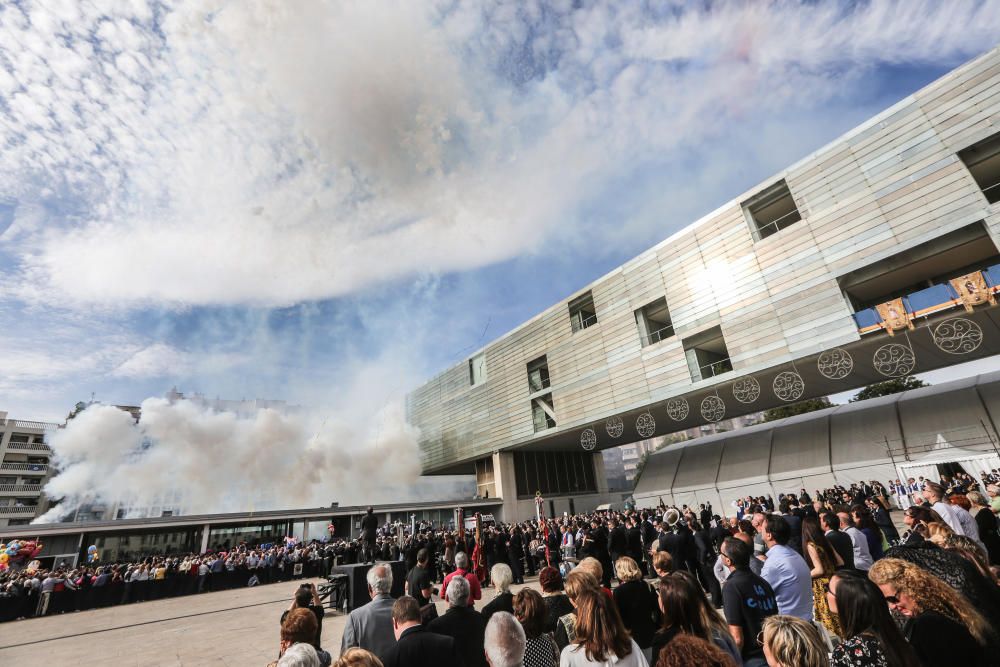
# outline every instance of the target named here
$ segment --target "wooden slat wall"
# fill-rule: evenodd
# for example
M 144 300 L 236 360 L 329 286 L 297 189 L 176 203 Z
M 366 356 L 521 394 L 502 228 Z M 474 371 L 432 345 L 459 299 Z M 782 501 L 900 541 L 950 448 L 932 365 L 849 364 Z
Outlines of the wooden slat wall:
M 534 439 L 526 364 L 543 354 L 547 356 L 559 429 L 572 428 L 689 390 L 692 384 L 682 345 L 683 337 L 720 325 L 737 373 L 749 373 L 859 338 L 836 276 L 975 221 L 984 220 L 995 239 L 1000 238 L 1000 205 L 990 207 L 956 152 L 1000 130 L 1000 49 L 996 49 L 949 74 L 797 164 L 768 180 L 570 297 L 591 291 L 598 314 L 598 324 L 573 334 L 565 300 L 486 347 L 488 381 L 470 388 L 466 360 L 442 373 L 407 397 L 409 419 L 420 428 L 424 470 L 432 470 Z M 804 220 L 755 243 L 739 203 L 784 177 Z M 665 295 L 677 336 L 642 348 L 634 311 Z

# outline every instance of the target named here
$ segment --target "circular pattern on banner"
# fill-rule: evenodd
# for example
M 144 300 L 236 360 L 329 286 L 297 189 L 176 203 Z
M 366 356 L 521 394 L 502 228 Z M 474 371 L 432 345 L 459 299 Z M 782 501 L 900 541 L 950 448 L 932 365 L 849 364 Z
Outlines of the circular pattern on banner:
M 973 352 L 981 346 L 983 339 L 983 332 L 980 326 L 973 321 L 963 318 L 954 318 L 942 322 L 934 327 L 932 335 L 934 344 L 943 351 L 950 354 L 965 354 Z
M 581 434 L 580 442 L 582 448 L 587 451 L 591 451 L 595 449 L 597 442 L 596 432 L 591 428 L 587 428 Z
M 735 399 L 741 403 L 747 404 L 752 403 L 759 398 L 761 390 L 759 383 L 754 377 L 751 376 L 735 381 L 732 386 L 732 392 Z
M 667 404 L 666 409 L 667 413 L 670 418 L 675 421 L 683 421 L 689 415 L 689 406 L 688 402 L 684 397 L 671 399 Z
M 873 356 L 873 365 L 876 371 L 887 377 L 901 377 L 910 374 L 915 367 L 916 362 L 914 353 L 908 346 L 896 343 L 891 343 L 878 347 Z
M 645 438 L 651 437 L 654 434 L 656 425 L 652 415 L 648 413 L 643 413 L 636 419 L 636 428 L 639 435 Z
M 804 382 L 801 376 L 797 372 L 785 371 L 778 374 L 775 378 L 772 385 L 775 395 L 780 399 L 787 402 L 794 401 L 800 398 L 804 392 Z
M 817 363 L 817 368 L 820 374 L 827 379 L 836 380 L 842 379 L 846 377 L 852 372 L 854 365 L 853 359 L 849 352 L 839 348 L 825 351 L 818 356 Z
M 605 427 L 606 431 L 611 438 L 619 438 L 623 433 L 624 426 L 622 419 L 618 416 L 614 416 L 606 420 Z
M 719 397 L 711 394 L 703 399 L 700 406 L 700 411 L 703 418 L 711 422 L 716 422 L 720 421 L 724 418 L 726 408 L 723 400 Z

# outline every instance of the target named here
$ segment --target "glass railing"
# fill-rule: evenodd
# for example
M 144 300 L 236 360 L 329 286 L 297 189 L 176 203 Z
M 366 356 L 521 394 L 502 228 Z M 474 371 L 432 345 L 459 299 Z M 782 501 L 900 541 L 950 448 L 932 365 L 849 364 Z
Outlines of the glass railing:
M 706 379 L 734 370 L 730 358 L 725 358 L 700 367 L 700 371 L 702 379 Z
M 646 345 L 652 345 L 670 337 L 674 336 L 674 330 L 672 325 L 668 325 L 649 334 L 645 337 L 646 341 Z
M 906 295 L 902 297 L 903 306 L 907 314 L 913 318 L 925 317 L 940 311 L 960 306 L 962 302 L 958 294 L 949 283 L 941 283 Z M 853 317 L 860 332 L 865 333 L 880 330 L 883 321 L 875 307 L 871 307 L 853 313 Z M 1000 263 L 980 270 L 984 277 L 988 288 L 996 291 L 1000 286 Z

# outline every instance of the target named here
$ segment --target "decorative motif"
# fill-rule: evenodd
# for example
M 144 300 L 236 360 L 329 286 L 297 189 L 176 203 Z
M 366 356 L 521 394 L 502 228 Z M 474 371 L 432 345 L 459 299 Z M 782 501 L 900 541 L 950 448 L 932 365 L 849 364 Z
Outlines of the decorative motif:
M 772 385 L 775 395 L 780 399 L 787 402 L 794 401 L 800 398 L 804 392 L 804 382 L 801 376 L 797 372 L 785 371 L 778 374 L 775 378 Z
M 983 340 L 983 331 L 977 323 L 964 318 L 953 318 L 940 323 L 934 329 L 932 335 L 935 345 L 944 352 L 952 354 L 965 354 L 970 353 L 979 348 Z
M 732 386 L 732 392 L 735 399 L 741 403 L 747 404 L 752 403 L 759 398 L 761 389 L 759 383 L 754 377 L 751 376 L 735 381 Z
M 724 418 L 726 409 L 724 402 L 720 397 L 713 395 L 709 395 L 702 400 L 700 407 L 700 411 L 703 418 L 711 422 L 716 422 L 720 421 Z
M 820 374 L 827 379 L 836 380 L 842 379 L 846 377 L 852 372 L 854 365 L 853 359 L 849 352 L 839 348 L 825 351 L 818 356 L 817 363 L 817 368 Z
M 666 408 L 668 416 L 675 421 L 683 421 L 689 415 L 689 406 L 688 402 L 684 397 L 671 399 L 667 404 Z
M 611 438 L 619 438 L 623 433 L 624 426 L 621 418 L 617 416 L 613 416 L 606 421 L 605 425 L 606 431 Z
M 647 412 L 647 413 L 640 414 L 636 421 L 636 428 L 639 435 L 645 438 L 651 437 L 654 434 L 656 425 L 652 415 Z
M 591 451 L 595 449 L 597 442 L 596 432 L 591 428 L 587 428 L 581 434 L 580 442 L 582 448 L 587 451 Z
M 958 294 L 967 312 L 973 312 L 973 307 L 987 302 L 993 305 L 997 303 L 992 291 L 988 286 L 981 271 L 977 271 L 949 281 L 952 287 Z
M 901 330 L 907 328 L 911 330 L 915 328 L 912 321 L 913 317 L 906 309 L 901 297 L 878 305 L 877 304 L 876 309 L 882 321 L 881 326 L 892 336 L 896 330 Z
M 876 371 L 887 377 L 901 377 L 910 374 L 916 366 L 915 354 L 907 345 L 891 343 L 878 347 L 873 356 L 873 365 Z

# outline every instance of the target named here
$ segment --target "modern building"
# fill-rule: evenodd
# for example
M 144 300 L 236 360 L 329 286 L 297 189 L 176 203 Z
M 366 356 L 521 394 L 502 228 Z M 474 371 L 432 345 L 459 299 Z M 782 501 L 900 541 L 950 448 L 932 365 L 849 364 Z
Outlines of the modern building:
M 607 496 L 600 450 L 709 424 L 786 404 L 854 389 L 888 378 L 921 372 L 1000 353 L 1000 315 L 995 306 L 1000 276 L 1000 49 L 995 49 L 953 71 L 793 165 L 743 193 L 446 370 L 408 396 L 408 418 L 421 432 L 422 465 L 426 473 L 475 471 L 481 485 L 503 499 L 505 517 L 530 515 L 536 490 L 563 508 L 574 500 L 579 511 Z
M 46 441 L 46 434 L 58 426 L 43 422 L 9 419 L 6 412 L 0 412 L 0 527 L 26 525 L 48 509 L 48 502 L 42 489 L 52 474 L 51 451 Z
M 847 487 L 856 482 L 877 480 L 887 485 L 891 480 L 913 478 L 940 479 L 942 475 L 962 471 L 979 479 L 982 472 L 1000 468 L 1000 440 L 997 429 L 1000 418 L 1000 372 L 846 404 L 695 440 L 659 450 L 649 457 L 633 494 L 640 507 L 663 502 L 679 506 L 710 502 L 722 514 L 734 515 L 733 502 L 740 497 L 797 493 L 804 488 L 810 493 L 840 485 Z

